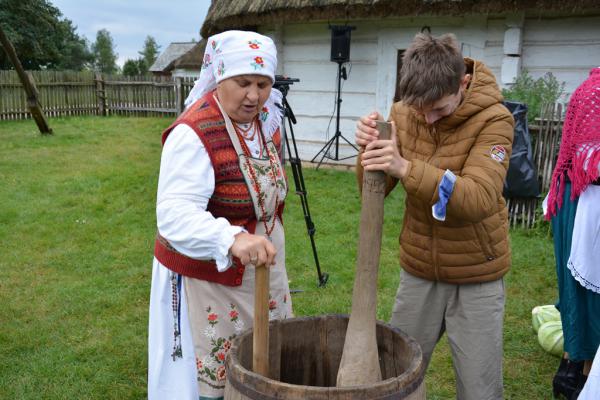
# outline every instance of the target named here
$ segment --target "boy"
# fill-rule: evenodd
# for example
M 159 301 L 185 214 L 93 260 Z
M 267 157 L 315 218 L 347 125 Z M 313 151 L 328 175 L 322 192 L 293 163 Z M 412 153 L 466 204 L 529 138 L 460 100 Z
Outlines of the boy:
M 363 170 L 382 170 L 388 175 L 387 193 L 400 181 L 406 192 L 406 207 L 400 241 L 401 280 L 393 310 L 391 323 L 416 339 L 420 344 L 427 364 L 439 338 L 446 332 L 450 343 L 457 385 L 457 399 L 503 399 L 502 368 L 502 331 L 504 308 L 504 275 L 509 269 L 511 261 L 508 234 L 507 208 L 502 192 L 512 146 L 514 121 L 510 113 L 501 103 L 503 99 L 494 77 L 488 68 L 478 61 L 462 57 L 455 37 L 449 33 L 438 38 L 419 33 L 404 54 L 399 86 L 400 100 L 392 106 L 389 118 L 395 131 L 392 140 L 378 140 L 374 120 L 383 119 L 378 112 L 362 117 L 357 124 L 356 141 L 362 151 L 357 163 L 357 175 L 361 183 Z

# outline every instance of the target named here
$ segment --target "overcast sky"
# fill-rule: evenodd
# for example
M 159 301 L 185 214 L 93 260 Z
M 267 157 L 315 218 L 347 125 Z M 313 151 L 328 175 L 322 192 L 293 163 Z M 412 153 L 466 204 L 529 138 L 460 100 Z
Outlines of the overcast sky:
M 200 37 L 199 32 L 211 1 L 209 0 L 66 0 L 50 0 L 50 2 L 62 12 L 63 16 L 71 20 L 76 27 L 76 33 L 87 38 L 90 44 L 95 41 L 97 31 L 101 29 L 107 29 L 112 36 L 118 56 L 118 63 L 121 67 L 125 60 L 139 58 L 138 51 L 142 50 L 145 39 L 147 35 L 153 36 L 160 46 L 160 51 L 164 50 L 170 42 L 188 42 L 194 39 L 198 41 Z

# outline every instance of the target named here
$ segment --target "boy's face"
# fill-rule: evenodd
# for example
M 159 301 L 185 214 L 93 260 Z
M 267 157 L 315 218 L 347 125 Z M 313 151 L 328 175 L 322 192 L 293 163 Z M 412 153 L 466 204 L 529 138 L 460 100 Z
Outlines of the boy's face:
M 445 96 L 431 104 L 420 108 L 414 108 L 416 112 L 424 118 L 427 124 L 432 124 L 441 119 L 452 114 L 457 109 L 460 104 L 471 77 L 472 75 L 466 74 L 461 81 L 459 89 L 457 93 Z

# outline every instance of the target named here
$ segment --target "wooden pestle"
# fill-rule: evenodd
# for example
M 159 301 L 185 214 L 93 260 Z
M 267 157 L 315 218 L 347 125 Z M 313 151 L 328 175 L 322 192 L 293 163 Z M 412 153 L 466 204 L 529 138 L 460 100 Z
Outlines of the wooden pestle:
M 386 179 L 385 173 L 380 171 L 364 171 L 362 183 L 362 202 L 356 270 L 352 301 L 352 307 L 341 360 L 337 378 L 337 386 L 354 386 L 374 383 L 382 380 L 376 337 L 376 313 L 378 272 L 382 233 Z M 376 121 L 380 139 L 390 139 L 391 133 L 391 124 L 383 121 Z
M 268 378 L 269 370 L 269 279 L 270 271 L 269 266 L 264 265 L 257 265 L 255 269 L 255 290 L 254 313 L 253 340 L 253 371 Z

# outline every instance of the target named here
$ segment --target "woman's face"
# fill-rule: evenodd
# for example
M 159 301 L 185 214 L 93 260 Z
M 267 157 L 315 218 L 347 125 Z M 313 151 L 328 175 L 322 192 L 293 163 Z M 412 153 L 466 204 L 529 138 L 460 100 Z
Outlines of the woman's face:
M 270 78 L 262 75 L 239 75 L 224 80 L 218 83 L 217 88 L 217 96 L 224 110 L 233 121 L 240 123 L 246 123 L 251 122 L 262 108 L 270 94 L 272 86 L 272 82 Z

